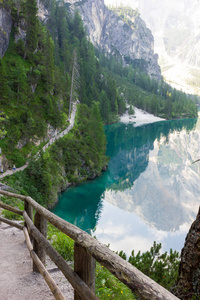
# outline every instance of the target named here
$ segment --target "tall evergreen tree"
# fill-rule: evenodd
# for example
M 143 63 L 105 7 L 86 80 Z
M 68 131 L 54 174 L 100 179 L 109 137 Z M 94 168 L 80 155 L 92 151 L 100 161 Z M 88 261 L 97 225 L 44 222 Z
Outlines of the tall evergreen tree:
M 26 19 L 27 27 L 26 42 L 25 47 L 26 53 L 25 51 L 25 56 L 28 55 L 30 59 L 31 57 L 32 59 L 33 54 L 37 47 L 38 42 L 38 38 L 39 22 L 37 16 L 37 1 L 35 0 L 26 0 Z
M 16 97 L 17 101 L 17 106 L 18 108 L 19 104 L 25 104 L 24 102 L 27 97 L 28 91 L 27 81 L 27 77 L 26 70 L 24 66 L 21 62 L 22 61 L 17 60 L 15 64 L 15 68 L 13 81 L 15 92 Z
M 83 27 L 83 23 L 78 11 L 76 10 L 74 15 L 73 26 L 73 32 L 75 37 L 76 37 L 80 42 L 82 38 L 85 37 L 85 32 Z
M 45 57 L 46 81 L 47 90 L 52 91 L 54 84 L 54 70 L 55 66 L 54 59 L 54 46 L 53 41 L 48 31 L 46 37 L 45 49 L 44 51 Z
M 3 62 L 2 61 L 1 59 L 0 62 L 0 103 L 2 104 L 6 103 L 6 102 L 8 98 L 9 86 L 8 87 L 7 75 L 5 67 Z
M 104 130 L 103 126 L 103 122 L 101 117 L 99 103 L 94 101 L 91 109 L 90 122 L 91 134 L 94 140 L 97 147 L 98 151 L 100 154 L 104 154 L 106 149 L 106 139 Z

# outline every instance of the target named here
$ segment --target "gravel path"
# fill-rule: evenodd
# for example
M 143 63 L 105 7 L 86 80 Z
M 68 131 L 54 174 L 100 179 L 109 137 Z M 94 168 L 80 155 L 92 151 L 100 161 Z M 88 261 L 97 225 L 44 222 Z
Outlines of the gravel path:
M 32 261 L 29 254 L 26 244 L 23 232 L 18 229 L 11 227 L 6 224 L 2 223 L 0 226 L 0 300 L 53 300 L 54 298 L 49 289 L 45 281 L 41 275 L 32 271 Z M 53 272 L 49 271 L 51 275 L 57 284 L 67 300 L 72 300 L 74 296 L 73 288 L 71 286 L 60 271 L 54 271 Z M 47 269 L 55 267 L 48 258 L 47 263 Z

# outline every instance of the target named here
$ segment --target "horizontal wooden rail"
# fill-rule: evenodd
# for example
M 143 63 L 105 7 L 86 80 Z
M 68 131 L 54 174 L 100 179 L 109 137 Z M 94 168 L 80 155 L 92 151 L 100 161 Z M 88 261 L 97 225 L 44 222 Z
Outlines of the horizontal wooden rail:
M 0 207 L 2 208 L 10 211 L 20 215 L 23 215 L 23 211 L 19 209 L 3 203 L 1 201 L 0 203 Z
M 28 232 L 27 228 L 25 226 L 23 229 L 27 245 L 28 248 L 31 256 L 33 260 L 40 272 L 43 277 L 48 285 L 50 289 L 56 300 L 66 300 L 64 296 L 52 278 L 40 260 L 36 254 L 33 250 L 33 249 Z
M 15 194 L 5 191 L 0 190 L 0 194 L 9 196 L 23 200 L 28 202 L 41 216 L 47 220 L 61 231 L 70 237 L 79 245 L 84 248 L 87 253 L 93 257 L 100 263 L 104 266 L 115 276 L 135 293 L 143 299 L 152 300 L 176 300 L 179 298 L 176 297 L 167 290 L 161 286 L 145 275 L 136 268 L 113 252 L 107 247 L 95 239 L 85 232 L 75 226 L 64 220 L 55 215 L 40 205 L 34 200 L 30 197 Z M 28 222 L 28 218 L 26 218 L 26 214 L 24 212 L 25 221 Z M 33 234 L 34 228 L 31 232 L 32 236 Z M 48 247 L 46 245 L 46 251 L 48 251 Z M 86 299 L 94 299 L 88 297 Z M 44 247 L 44 242 L 42 246 Z
M 23 230 L 23 225 L 17 223 L 17 222 L 9 220 L 5 218 L 0 216 L 0 221 L 1 221 L 7 224 L 17 228 L 21 230 Z

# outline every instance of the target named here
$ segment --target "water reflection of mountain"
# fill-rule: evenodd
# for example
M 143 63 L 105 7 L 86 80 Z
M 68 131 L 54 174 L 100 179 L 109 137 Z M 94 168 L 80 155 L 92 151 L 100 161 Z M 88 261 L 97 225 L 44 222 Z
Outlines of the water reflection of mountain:
M 115 124 L 107 127 L 106 131 L 108 138 L 108 154 L 111 158 L 108 171 L 95 180 L 67 190 L 62 196 L 58 204 L 53 210 L 54 213 L 66 220 L 89 232 L 95 228 L 101 215 L 103 199 L 124 210 L 130 212 L 134 212 L 139 216 L 147 223 L 159 229 L 170 231 L 175 231 L 183 222 L 189 222 L 196 211 L 196 204 L 199 199 L 199 181 L 198 164 L 192 165 L 189 162 L 199 157 L 194 157 L 194 153 L 200 153 L 200 145 L 195 141 L 200 140 L 199 131 L 191 131 L 197 120 L 192 120 L 182 120 L 161 122 L 134 128 L 133 125 Z M 188 148 L 193 149 L 192 153 Z M 184 192 L 184 199 L 181 198 Z M 192 197 L 196 194 L 196 198 Z
M 154 149 L 154 141 L 156 140 L 160 141 L 161 138 L 167 142 L 171 133 L 176 132 L 180 132 L 184 129 L 188 132 L 192 130 L 196 123 L 197 119 L 186 119 L 182 120 L 178 120 L 155 123 L 135 128 L 131 124 L 127 125 L 121 124 L 116 124 L 107 127 L 107 131 L 106 131 L 108 138 L 107 152 L 111 159 L 109 165 L 109 170 L 114 181 L 110 188 L 116 190 L 124 190 L 131 187 L 136 179 L 143 173 L 148 165 L 149 159 L 149 151 Z
M 109 166 L 109 170 L 113 180 L 109 185 L 105 196 L 105 200 L 126 211 L 135 212 L 139 215 L 148 223 L 160 230 L 171 231 L 175 231 L 184 223 L 193 220 L 197 212 L 197 207 L 200 202 L 199 173 L 200 175 L 199 165 L 191 165 L 191 161 L 195 159 L 195 154 L 199 152 L 200 144 L 200 133 L 198 129 L 191 131 L 194 127 L 196 123 L 197 119 L 189 119 L 185 120 L 170 121 L 151 124 L 139 128 L 135 128 L 130 125 L 121 125 L 113 131 L 111 126 L 110 128 L 108 148 L 108 153 L 112 157 Z

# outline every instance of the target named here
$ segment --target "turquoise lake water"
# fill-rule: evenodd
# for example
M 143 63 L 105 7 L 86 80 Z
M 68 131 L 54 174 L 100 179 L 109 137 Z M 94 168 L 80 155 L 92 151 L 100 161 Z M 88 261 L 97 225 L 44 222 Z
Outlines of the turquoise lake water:
M 200 128 L 199 119 L 183 119 L 185 120 L 164 121 L 136 127 L 131 124 L 124 124 L 120 123 L 106 126 L 107 144 L 107 154 L 110 158 L 108 170 L 100 177 L 76 187 L 71 187 L 62 194 L 57 205 L 52 211 L 59 216 L 95 236 L 102 242 L 109 245 L 112 250 L 118 251 L 123 250 L 129 255 L 133 249 L 137 251 L 146 251 L 153 245 L 153 241 L 161 242 L 165 251 L 171 249 L 180 251 L 184 244 L 184 240 L 192 222 L 196 216 L 200 202 L 200 163 L 191 164 L 195 160 L 200 158 Z

